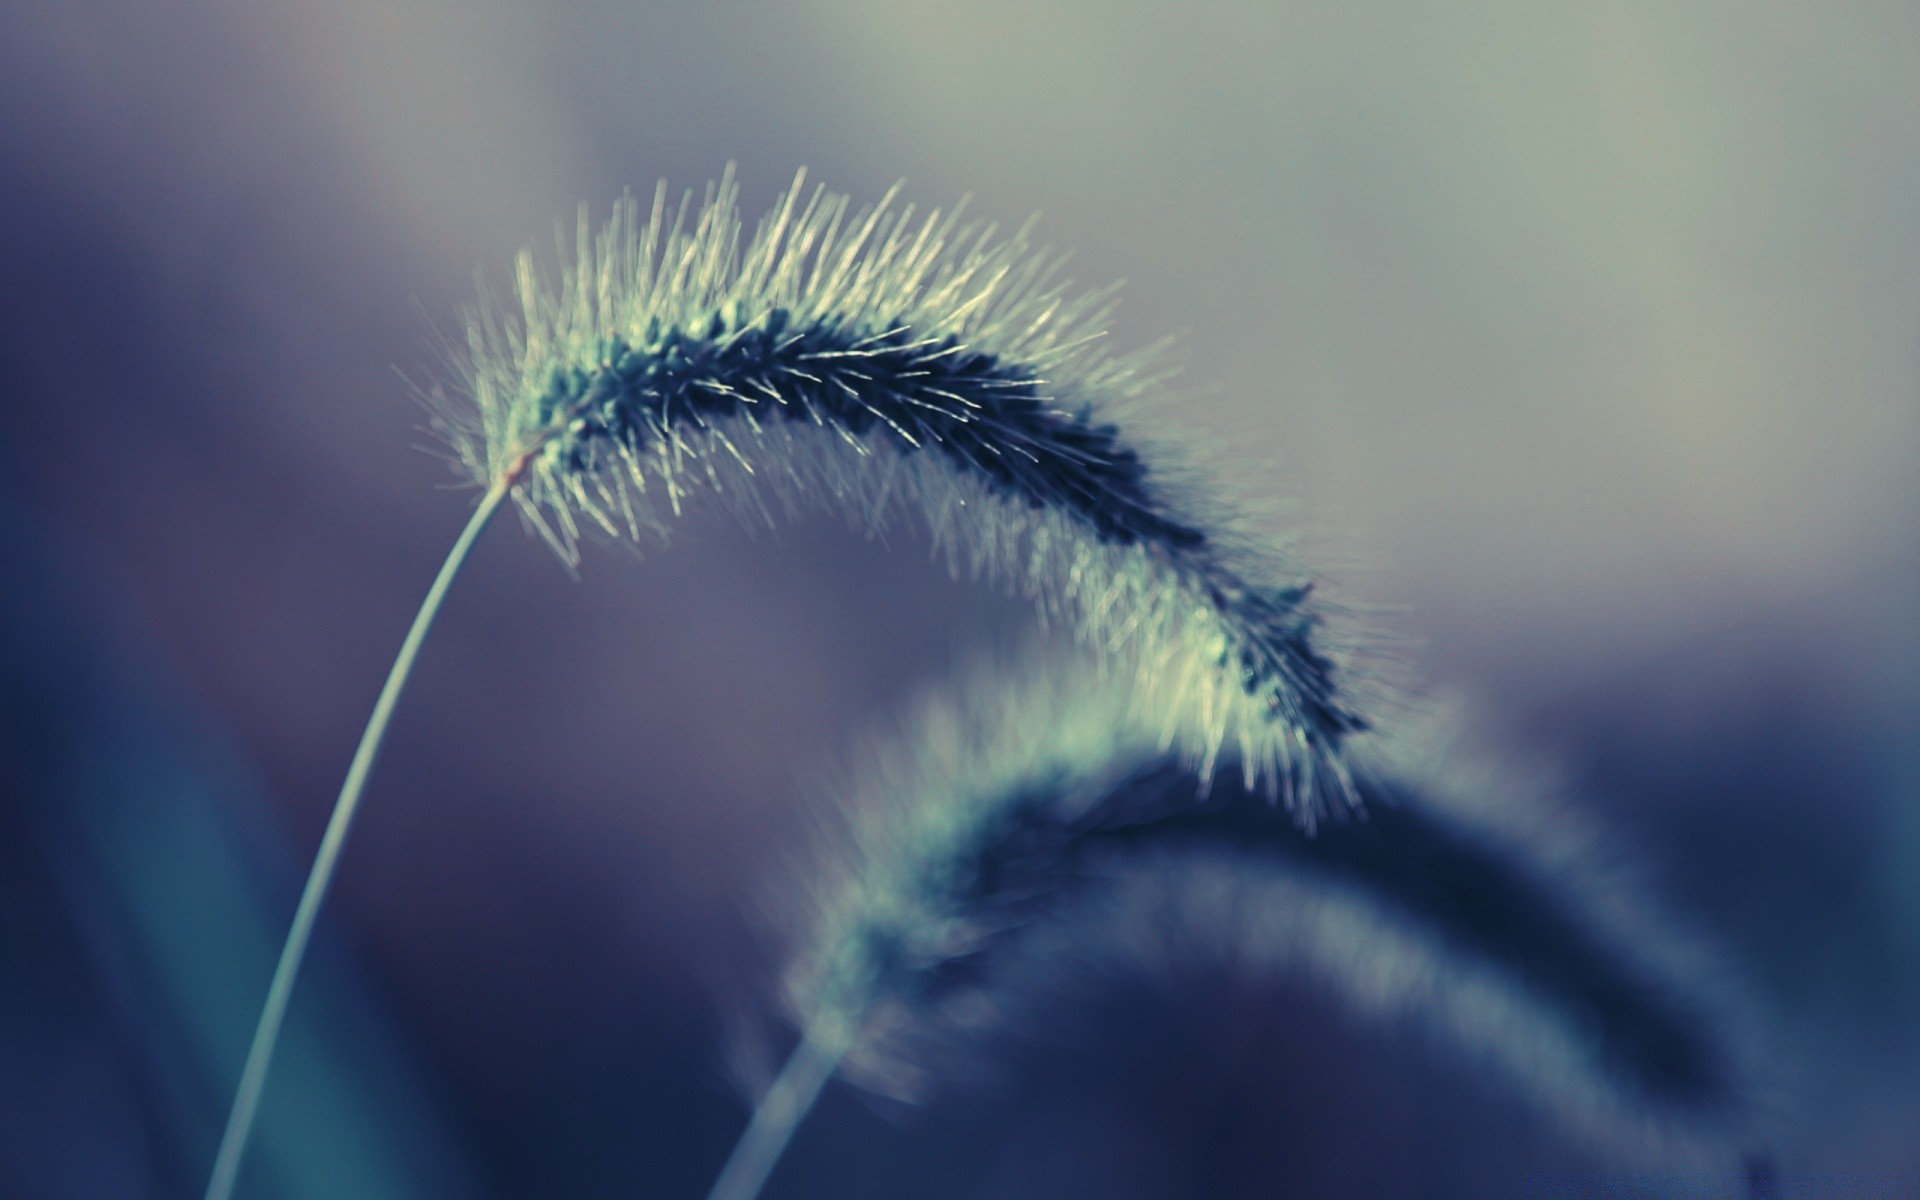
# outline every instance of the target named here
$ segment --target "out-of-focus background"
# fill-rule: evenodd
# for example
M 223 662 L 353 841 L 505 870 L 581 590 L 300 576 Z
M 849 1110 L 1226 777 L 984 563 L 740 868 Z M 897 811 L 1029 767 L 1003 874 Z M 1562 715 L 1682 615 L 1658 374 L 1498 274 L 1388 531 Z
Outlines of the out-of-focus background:
M 0 31 L 0 1195 L 29 1198 L 197 1196 L 273 952 L 358 730 L 405 624 L 472 500 L 430 453 L 408 387 L 485 272 L 626 189 L 701 187 L 734 160 L 753 213 L 796 171 L 868 200 L 901 178 L 908 198 L 1016 224 L 1035 210 L 1089 285 L 1126 278 L 1118 344 L 1182 335 L 1181 418 L 1293 529 L 1343 601 L 1375 607 L 1426 685 L 1471 696 L 1492 740 L 1557 762 L 1688 930 L 1721 948 L 1777 1025 L 1783 1169 L 1920 1176 L 1920 95 L 1920 11 L 1910 4 L 1021 4 L 350 0 L 329 4 L 9 0 Z M 665 554 L 591 549 L 576 582 L 507 521 L 487 536 L 426 651 L 349 850 L 243 1188 L 248 1197 L 695 1197 L 743 1120 L 722 1047 L 778 968 L 757 907 L 802 830 L 805 787 L 862 730 L 975 649 L 1018 639 L 1027 610 L 946 576 L 910 536 L 885 549 L 822 522 L 764 538 L 697 518 Z M 830 1091 L 770 1197 L 1522 1196 L 1531 1173 L 1609 1166 L 1471 1063 L 1407 1029 L 1363 1024 L 1309 986 L 1220 975 L 1122 986 L 988 1087 L 903 1116 Z

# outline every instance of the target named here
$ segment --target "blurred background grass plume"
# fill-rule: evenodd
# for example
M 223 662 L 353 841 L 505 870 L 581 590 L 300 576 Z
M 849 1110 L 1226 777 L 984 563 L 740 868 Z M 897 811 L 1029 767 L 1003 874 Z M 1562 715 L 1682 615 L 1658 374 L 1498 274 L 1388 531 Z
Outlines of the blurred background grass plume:
M 738 160 L 747 211 L 761 210 L 803 163 L 827 186 L 870 200 L 903 176 L 909 198 L 1015 223 L 1037 209 L 1086 284 L 1129 278 L 1116 337 L 1126 347 L 1183 328 L 1190 422 L 1335 562 L 1342 598 L 1386 605 L 1428 680 L 1471 692 L 1512 742 L 1558 757 L 1692 925 L 1728 946 L 1784 1030 L 1785 1169 L 1920 1173 L 1920 235 L 1920 17 L 1911 6 L 1399 4 L 611 4 L 345 0 L 333 5 L 13 1 L 0 11 L 0 434 L 5 449 L 0 830 L 0 1193 L 27 1197 L 192 1196 L 304 861 L 389 657 L 465 507 L 392 370 L 429 364 L 428 323 L 452 329 L 473 273 L 627 187 L 698 187 Z M 699 1194 L 743 1119 L 718 1063 L 718 1007 L 767 990 L 775 961 L 742 902 L 798 832 L 797 780 L 959 652 L 1021 635 L 1030 614 L 821 522 L 762 541 L 698 520 L 669 557 L 590 554 L 576 587 L 527 538 L 489 537 L 421 664 L 325 922 L 329 950 L 295 1007 L 305 1048 L 266 1099 L 283 1112 L 245 1194 L 517 1197 Z M 955 1099 L 897 1131 L 844 1092 L 830 1093 L 769 1196 L 1520 1196 L 1531 1173 L 1603 1166 L 1409 1031 L 1361 1027 L 1309 985 L 1219 979 L 1117 988 L 995 1094 Z

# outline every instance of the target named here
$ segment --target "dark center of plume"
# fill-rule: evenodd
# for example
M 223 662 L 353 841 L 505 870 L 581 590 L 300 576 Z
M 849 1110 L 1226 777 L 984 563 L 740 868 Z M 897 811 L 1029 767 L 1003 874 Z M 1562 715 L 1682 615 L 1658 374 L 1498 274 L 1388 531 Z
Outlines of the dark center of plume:
M 1332 663 L 1310 645 L 1315 618 L 1303 605 L 1309 588 L 1252 588 L 1213 562 L 1207 532 L 1168 515 L 1149 482 L 1149 469 L 1112 424 L 1095 421 L 1089 405 L 1060 409 L 1028 370 L 966 346 L 956 338 L 925 339 L 903 324 L 877 332 L 820 324 L 794 326 L 786 310 L 774 310 L 748 328 L 732 330 L 718 314 L 699 335 L 651 323 L 640 346 L 616 337 L 603 342 L 598 368 L 556 370 L 537 413 L 543 423 L 568 413 L 570 466 L 584 470 L 590 443 L 604 438 L 630 451 L 643 451 L 676 423 L 701 428 L 728 418 L 804 421 L 861 436 L 879 432 L 906 453 L 931 449 L 1015 503 L 1069 511 L 1109 545 L 1149 545 L 1191 566 L 1215 607 L 1239 635 L 1237 653 L 1248 692 L 1302 718 L 1313 734 L 1330 741 L 1365 724 L 1333 702 Z

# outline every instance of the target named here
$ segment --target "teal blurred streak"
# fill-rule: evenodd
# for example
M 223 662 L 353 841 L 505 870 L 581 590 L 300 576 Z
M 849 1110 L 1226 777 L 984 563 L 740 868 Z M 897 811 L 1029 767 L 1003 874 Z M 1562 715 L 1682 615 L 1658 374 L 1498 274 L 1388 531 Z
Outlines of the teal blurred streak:
M 0 886 L 0 950 L 6 962 L 0 1005 L 0 1193 L 19 1196 L 198 1196 L 293 900 L 296 874 L 247 773 L 203 715 L 79 579 L 56 562 L 38 521 L 0 492 L 0 555 L 11 575 L 0 595 L 0 822 L 7 846 Z M 242 1196 L 302 1200 L 476 1196 L 479 1189 L 400 1027 L 361 986 L 340 950 L 323 942 L 293 1010 L 243 1178 Z

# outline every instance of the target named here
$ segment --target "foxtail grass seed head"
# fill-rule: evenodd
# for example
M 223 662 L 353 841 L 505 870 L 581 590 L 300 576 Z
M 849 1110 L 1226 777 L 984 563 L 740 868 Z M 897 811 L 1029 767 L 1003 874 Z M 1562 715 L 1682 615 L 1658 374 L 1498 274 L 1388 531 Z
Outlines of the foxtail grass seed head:
M 799 179 L 749 237 L 743 233 L 731 171 L 698 205 L 668 206 L 663 188 L 646 215 L 628 198 L 596 234 L 583 212 L 556 285 L 543 283 L 530 254 L 518 259 L 513 300 L 483 304 L 471 316 L 454 399 L 441 398 L 440 426 L 469 473 L 485 485 L 511 477 L 522 514 L 570 562 L 584 528 L 636 539 L 662 538 L 694 493 L 709 493 L 753 524 L 811 509 L 835 512 L 868 532 L 901 515 L 922 524 L 953 567 L 1021 590 L 1092 645 L 1120 652 L 1207 715 L 1207 732 L 1190 746 L 1203 774 L 1224 749 L 1270 794 L 1284 792 L 1301 814 L 1349 800 L 1340 749 L 1365 722 L 1336 682 L 1336 658 L 1312 580 L 1244 534 L 1234 510 L 1168 464 L 1179 456 L 1135 429 L 1159 384 L 1152 352 L 1114 356 L 1103 347 L 1112 291 L 1080 291 L 1060 276 L 1060 259 L 1016 234 L 885 200 L 864 211 Z
M 842 827 L 806 874 L 814 903 L 796 931 L 797 954 L 786 987 L 791 1014 L 803 1029 L 838 1031 L 849 1077 L 874 1090 L 912 1100 L 967 1054 L 954 1053 L 1032 997 L 1081 987 L 1102 960 L 1172 962 L 1202 945 L 1250 968 L 1300 972 L 1324 982 L 1355 1012 L 1418 1020 L 1447 1044 L 1492 1059 L 1536 1101 L 1603 1146 L 1644 1160 L 1731 1169 L 1751 1136 L 1757 1080 L 1751 1034 L 1733 990 L 1610 863 L 1605 847 L 1515 771 L 1495 770 L 1426 733 L 1358 742 L 1351 764 L 1362 811 L 1306 830 L 1228 770 L 1205 782 L 1179 753 L 1182 736 L 1139 716 L 1163 697 L 1121 697 L 1102 675 L 1059 665 L 1015 682 L 985 672 L 960 697 L 930 700 L 911 731 L 868 752 Z

